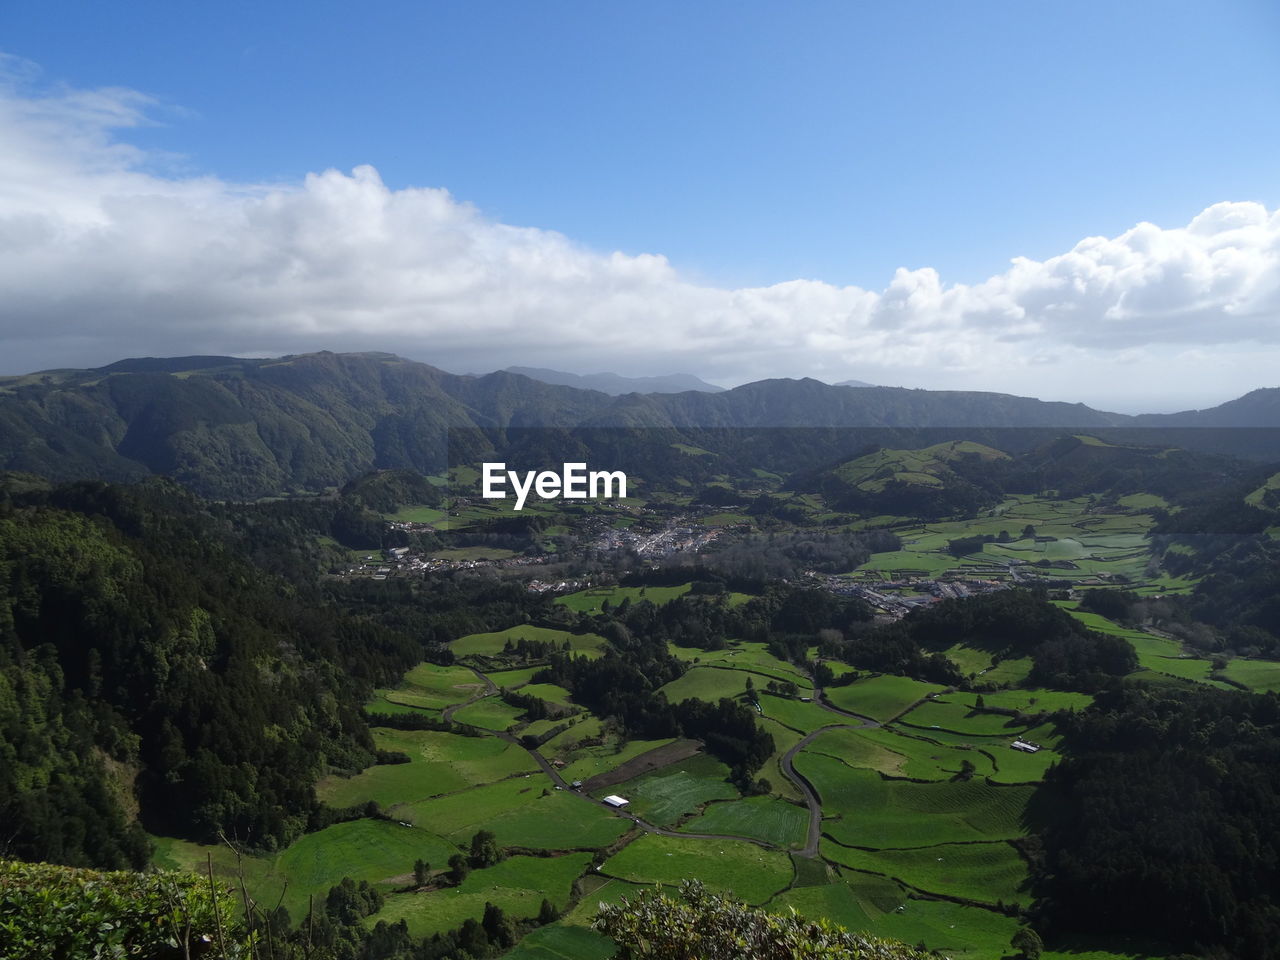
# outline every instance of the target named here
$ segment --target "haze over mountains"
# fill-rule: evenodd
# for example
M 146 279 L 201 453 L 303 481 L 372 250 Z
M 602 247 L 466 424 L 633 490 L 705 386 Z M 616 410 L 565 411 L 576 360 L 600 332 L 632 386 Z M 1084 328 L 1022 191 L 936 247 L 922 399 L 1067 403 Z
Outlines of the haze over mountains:
M 546 383 L 599 391 L 614 396 L 630 393 L 676 393 L 690 391 L 715 393 L 722 392 L 724 388 L 704 381 L 695 376 L 686 374 L 646 377 L 626 377 L 610 372 L 586 375 L 581 375 L 541 368 L 510 366 L 505 371 L 517 374 Z
M 447 467 L 446 437 L 452 428 L 494 430 L 499 448 L 511 432 L 530 427 L 656 430 L 713 450 L 716 441 L 707 431 L 787 427 L 932 430 L 921 442 L 937 442 L 948 429 L 970 437 L 996 428 L 1058 428 L 1104 432 L 1147 427 L 1153 441 L 1266 459 L 1280 455 L 1271 431 L 1168 431 L 1187 427 L 1280 427 L 1280 388 L 1263 389 L 1209 410 L 1133 417 L 1070 404 L 993 393 L 834 386 L 810 379 L 758 381 L 720 392 L 630 393 L 619 395 L 547 383 L 510 371 L 463 377 L 387 353 L 339 354 L 325 352 L 274 359 L 195 357 L 130 359 L 92 370 L 58 370 L 0 379 L 0 469 L 28 471 L 61 480 L 91 477 L 125 480 L 166 473 L 205 496 L 240 498 L 325 490 L 373 468 L 408 468 L 432 474 Z M 792 438 L 788 455 L 794 459 L 806 444 Z

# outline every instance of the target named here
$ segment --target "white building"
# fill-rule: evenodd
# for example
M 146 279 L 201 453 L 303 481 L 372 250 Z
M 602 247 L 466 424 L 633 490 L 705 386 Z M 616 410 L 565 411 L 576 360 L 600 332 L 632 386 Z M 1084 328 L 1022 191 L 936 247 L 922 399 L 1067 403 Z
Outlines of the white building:
M 623 807 L 629 804 L 629 800 L 617 795 L 610 795 L 603 798 L 603 802 L 612 807 L 619 808 Z

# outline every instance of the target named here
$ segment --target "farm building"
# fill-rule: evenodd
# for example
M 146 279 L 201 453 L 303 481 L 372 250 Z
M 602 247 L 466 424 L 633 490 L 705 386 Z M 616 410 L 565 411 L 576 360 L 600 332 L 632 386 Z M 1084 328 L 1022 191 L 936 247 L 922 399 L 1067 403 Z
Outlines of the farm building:
M 1026 741 L 1020 740 L 1016 740 L 1010 745 L 1013 749 L 1028 753 L 1035 753 L 1040 749 L 1039 745 Z
M 603 802 L 612 807 L 619 808 L 623 807 L 629 804 L 629 800 L 617 795 L 608 795 L 603 798 Z

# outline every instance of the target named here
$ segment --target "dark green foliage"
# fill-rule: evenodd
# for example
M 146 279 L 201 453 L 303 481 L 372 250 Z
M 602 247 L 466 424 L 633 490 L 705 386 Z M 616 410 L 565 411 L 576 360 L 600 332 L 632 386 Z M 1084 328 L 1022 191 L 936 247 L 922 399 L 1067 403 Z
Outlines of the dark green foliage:
M 1280 697 L 1168 688 L 1154 692 L 1129 689 L 1101 695 L 1091 708 L 1066 720 L 1065 759 L 1048 774 L 1046 789 L 1059 798 L 1055 815 L 1043 831 L 1045 865 L 1038 891 L 1047 932 L 1133 933 L 1187 947 L 1196 944 L 1220 950 L 1214 955 L 1249 960 L 1270 960 L 1280 955 L 1280 820 Z
M 208 880 L 189 875 L 166 873 L 141 874 L 125 872 L 102 873 L 86 870 L 0 860 L 0 955 L 9 960 L 94 957 L 103 960 L 123 960 L 127 957 L 153 958 L 204 954 L 215 948 L 226 958 L 248 957 L 252 937 L 232 922 L 238 908 L 236 893 L 211 887 Z

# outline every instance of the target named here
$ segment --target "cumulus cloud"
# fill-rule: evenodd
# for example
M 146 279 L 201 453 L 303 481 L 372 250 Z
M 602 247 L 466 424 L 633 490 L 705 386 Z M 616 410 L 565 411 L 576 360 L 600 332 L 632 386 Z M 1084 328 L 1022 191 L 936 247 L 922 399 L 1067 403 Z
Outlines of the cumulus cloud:
M 388 189 L 372 166 L 318 172 L 292 185 L 249 184 L 164 172 L 163 160 L 127 145 L 127 129 L 146 124 L 154 103 L 137 92 L 120 89 L 35 91 L 10 60 L 0 92 L 0 327 L 6 372 L 107 362 L 125 356 L 191 353 L 271 354 L 325 349 L 389 350 L 456 370 L 486 370 L 513 363 L 630 373 L 688 370 L 729 383 L 766 376 L 802 376 L 1015 392 L 1100 402 L 1172 395 L 1169 377 L 1179 377 L 1189 403 L 1199 399 L 1186 378 L 1225 397 L 1268 381 L 1280 343 L 1280 213 L 1253 202 L 1218 202 L 1180 228 L 1142 223 L 1116 237 L 1090 237 L 1045 262 L 1016 258 L 1005 272 L 974 285 L 949 284 L 932 269 L 898 270 L 880 291 L 800 279 L 761 288 L 724 289 L 691 282 L 662 256 L 592 251 L 555 232 L 499 223 L 440 188 Z

